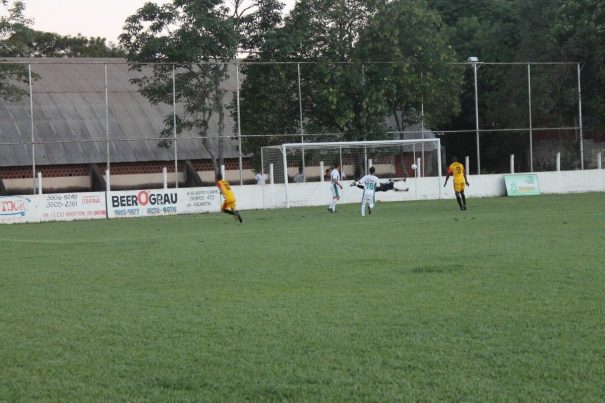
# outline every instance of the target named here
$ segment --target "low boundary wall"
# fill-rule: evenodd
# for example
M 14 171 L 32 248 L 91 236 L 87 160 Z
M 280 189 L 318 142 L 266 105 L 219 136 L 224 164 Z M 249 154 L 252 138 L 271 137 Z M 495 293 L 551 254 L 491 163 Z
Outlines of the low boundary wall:
M 127 191 L 95 192 L 10 196 L 0 197 L 0 224 L 133 217 L 220 212 L 221 198 L 217 188 L 213 187 L 198 188 L 162 189 Z M 286 192 L 286 186 L 282 184 L 232 186 L 237 199 L 238 209 L 243 210 L 312 206 L 327 206 L 332 198 L 328 182 L 312 182 L 314 183 L 289 184 Z M 537 172 L 541 194 L 559 194 L 581 192 L 605 192 L 605 170 L 586 170 L 580 171 Z M 455 198 L 451 182 L 444 188 L 437 177 L 423 178 L 409 178 L 405 184 L 397 185 L 407 187 L 409 191 L 389 192 L 378 192 L 376 198 L 381 201 L 405 201 Z M 469 176 L 470 186 L 466 190 L 468 197 L 496 197 L 505 195 L 504 175 Z M 344 188 L 341 203 L 359 203 L 362 190 L 349 186 L 353 181 L 342 181 Z

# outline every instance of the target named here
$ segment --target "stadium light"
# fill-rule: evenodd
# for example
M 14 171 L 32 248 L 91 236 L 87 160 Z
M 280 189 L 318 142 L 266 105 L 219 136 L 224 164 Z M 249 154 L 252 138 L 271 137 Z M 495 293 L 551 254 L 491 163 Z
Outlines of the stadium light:
M 481 172 L 480 169 L 480 151 L 479 128 L 478 105 L 477 73 L 479 60 L 476 56 L 471 56 L 466 60 L 472 64 L 474 73 L 474 81 L 475 103 L 475 119 L 476 137 L 477 159 L 477 173 L 479 176 Z

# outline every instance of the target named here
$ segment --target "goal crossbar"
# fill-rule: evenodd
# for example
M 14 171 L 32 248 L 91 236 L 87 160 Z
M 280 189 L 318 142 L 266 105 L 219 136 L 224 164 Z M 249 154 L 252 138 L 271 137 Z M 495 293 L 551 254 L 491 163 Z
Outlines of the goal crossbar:
M 342 147 L 369 146 L 381 146 L 404 145 L 426 143 L 440 143 L 439 139 L 431 138 L 433 139 L 407 139 L 403 140 L 363 141 L 339 142 L 317 142 L 285 143 L 280 145 L 268 146 L 262 148 L 275 149 L 302 148 L 319 148 Z

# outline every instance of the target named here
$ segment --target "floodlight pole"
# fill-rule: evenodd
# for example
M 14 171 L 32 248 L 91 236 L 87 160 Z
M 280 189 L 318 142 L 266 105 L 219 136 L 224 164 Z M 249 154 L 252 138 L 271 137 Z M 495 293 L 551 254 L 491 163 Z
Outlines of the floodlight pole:
M 582 102 L 581 79 L 581 66 L 579 62 L 577 65 L 578 95 L 578 109 L 579 125 L 580 147 L 581 170 L 584 170 L 584 157 L 583 132 L 582 109 Z
M 479 126 L 478 103 L 478 90 L 477 79 L 478 61 L 478 57 L 469 57 L 468 60 L 472 64 L 474 73 L 474 83 L 475 105 L 475 120 L 476 140 L 477 162 L 477 174 L 479 175 L 481 174 L 480 155 L 480 143 Z

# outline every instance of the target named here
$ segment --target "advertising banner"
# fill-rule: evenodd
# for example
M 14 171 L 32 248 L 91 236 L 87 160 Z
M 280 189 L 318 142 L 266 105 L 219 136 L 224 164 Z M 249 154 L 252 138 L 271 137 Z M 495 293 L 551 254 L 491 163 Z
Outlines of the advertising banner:
M 0 224 L 6 224 L 51 221 L 67 221 L 83 219 L 105 219 L 107 216 L 104 192 L 94 192 L 90 193 L 74 193 L 15 196 L 0 197 Z
M 220 196 L 217 188 L 187 188 L 183 189 L 163 189 L 147 190 L 125 191 L 113 191 L 108 194 L 108 218 L 157 216 L 180 214 L 187 214 L 211 212 L 215 212 L 220 210 Z
M 509 196 L 521 196 L 540 195 L 540 189 L 537 174 L 516 174 L 514 175 L 504 175 L 505 184 L 508 197 Z
M 107 216 L 105 198 L 105 192 L 92 192 L 90 193 L 73 193 L 37 195 L 37 201 L 40 221 L 66 221 L 88 219 L 105 219 Z
M 9 224 L 18 223 L 35 222 L 39 221 L 38 215 L 38 211 L 36 207 L 36 195 L 27 196 L 0 196 L 0 224 Z

